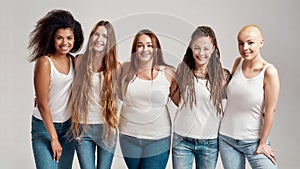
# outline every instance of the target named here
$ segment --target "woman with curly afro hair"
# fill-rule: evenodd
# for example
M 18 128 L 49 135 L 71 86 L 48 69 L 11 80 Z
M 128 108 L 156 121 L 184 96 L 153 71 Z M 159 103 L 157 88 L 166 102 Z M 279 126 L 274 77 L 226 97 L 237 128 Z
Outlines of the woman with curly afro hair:
M 76 21 L 70 12 L 63 10 L 52 10 L 39 20 L 31 33 L 28 48 L 31 52 L 29 60 L 31 62 L 35 61 L 34 79 L 35 99 L 35 104 L 32 119 L 32 144 L 33 152 L 37 169 L 45 169 L 60 168 L 67 169 L 72 168 L 75 147 L 73 141 L 68 138 L 67 134 L 71 125 L 70 118 L 71 114 L 68 108 L 68 103 L 74 74 L 73 67 L 73 58 L 70 53 L 76 52 L 81 48 L 83 41 L 83 35 L 80 23 Z

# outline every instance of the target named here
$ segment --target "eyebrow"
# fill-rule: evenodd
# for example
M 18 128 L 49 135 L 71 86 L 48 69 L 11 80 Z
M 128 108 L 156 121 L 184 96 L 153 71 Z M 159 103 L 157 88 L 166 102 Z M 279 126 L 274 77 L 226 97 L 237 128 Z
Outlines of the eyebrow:
M 195 44 L 191 47 L 200 47 L 200 46 Z M 212 46 L 207 45 L 202 47 L 206 47 L 210 48 Z
M 152 44 L 152 42 L 147 42 L 147 44 Z M 136 42 L 142 44 L 144 43 L 142 42 Z

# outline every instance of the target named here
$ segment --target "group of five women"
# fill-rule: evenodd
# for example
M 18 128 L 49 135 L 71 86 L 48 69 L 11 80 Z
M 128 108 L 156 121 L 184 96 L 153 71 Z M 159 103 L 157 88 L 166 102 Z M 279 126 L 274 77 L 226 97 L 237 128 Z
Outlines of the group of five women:
M 34 74 L 35 104 L 32 120 L 32 146 L 37 169 L 61 168 L 65 169 L 72 168 L 74 152 L 76 150 L 81 169 L 88 169 L 99 168 L 107 169 L 111 167 L 118 138 L 123 156 L 128 169 L 161 169 L 166 168 L 171 148 L 172 152 L 172 163 L 174 169 L 192 169 L 194 159 L 197 168 L 212 169 L 216 167 L 219 150 L 224 168 L 229 169 L 241 169 L 245 167 L 245 157 L 253 168 L 277 168 L 275 155 L 268 138 L 271 129 L 279 93 L 279 80 L 276 68 L 264 60 L 259 52 L 264 43 L 261 30 L 255 25 L 244 26 L 238 35 L 238 46 L 241 56 L 236 59 L 231 73 L 222 67 L 220 60 L 220 52 L 214 31 L 209 26 L 199 26 L 194 31 L 183 58 L 176 71 L 164 61 L 162 49 L 158 38 L 152 31 L 145 29 L 138 32 L 133 39 L 130 61 L 120 64 L 117 57 L 115 32 L 111 23 L 107 21 L 100 21 L 95 25 L 90 34 L 85 52 L 74 57 L 69 53 L 75 53 L 81 48 L 83 41 L 83 35 L 80 23 L 66 10 L 52 10 L 38 22 L 31 34 L 29 47 L 32 51 L 30 61 L 36 61 Z M 174 120 L 171 119 L 167 105 L 170 99 L 178 106 Z

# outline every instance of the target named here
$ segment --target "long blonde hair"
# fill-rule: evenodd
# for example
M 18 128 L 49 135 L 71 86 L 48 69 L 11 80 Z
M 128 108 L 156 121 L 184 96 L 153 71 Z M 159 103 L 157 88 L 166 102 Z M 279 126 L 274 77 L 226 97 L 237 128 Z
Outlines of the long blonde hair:
M 104 141 L 109 139 L 112 141 L 116 130 L 118 130 L 117 98 L 117 65 L 116 42 L 115 33 L 112 25 L 107 21 L 100 21 L 95 25 L 90 34 L 88 43 L 87 48 L 80 61 L 76 70 L 75 79 L 73 83 L 70 101 L 70 105 L 72 114 L 71 118 L 72 120 L 72 125 L 71 127 L 73 136 L 77 137 L 84 133 L 85 128 L 83 128 L 83 132 L 80 132 L 80 123 L 79 118 L 83 116 L 86 125 L 87 122 L 88 108 L 92 94 L 91 92 L 93 67 L 93 60 L 95 55 L 95 51 L 93 49 L 91 37 L 99 26 L 104 26 L 107 30 L 107 44 L 105 50 L 105 54 L 101 62 L 101 70 L 104 76 L 103 81 L 103 85 L 100 93 L 98 93 L 100 96 L 101 104 L 103 108 L 102 113 L 105 122 L 104 124 L 105 130 Z M 101 74 L 99 74 L 99 78 L 101 78 Z

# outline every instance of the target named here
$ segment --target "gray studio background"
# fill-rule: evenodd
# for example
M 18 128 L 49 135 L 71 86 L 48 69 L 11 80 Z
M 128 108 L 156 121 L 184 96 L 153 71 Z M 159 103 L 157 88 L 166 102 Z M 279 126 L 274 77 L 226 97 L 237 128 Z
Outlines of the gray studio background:
M 163 51 L 167 62 L 175 67 L 181 60 L 192 32 L 197 25 L 209 25 L 215 30 L 221 53 L 223 66 L 230 69 L 235 58 L 238 54 L 236 36 L 241 27 L 247 24 L 257 24 L 263 29 L 265 44 L 262 50 L 263 57 L 278 68 L 281 82 L 281 91 L 274 124 L 271 134 L 271 143 L 277 154 L 279 168 L 286 169 L 299 169 L 299 156 L 297 155 L 300 150 L 298 143 L 300 139 L 298 128 L 299 120 L 299 89 L 300 83 L 298 66 L 300 59 L 299 51 L 300 29 L 300 14 L 299 10 L 300 0 L 256 0 L 248 1 L 240 0 L 214 1 L 208 0 L 182 1 L 175 1 L 153 0 L 149 1 L 131 0 L 123 1 L 109 0 L 105 1 L 101 0 L 86 1 L 68 0 L 63 1 L 55 0 L 29 0 L 25 1 L 9 0 L 0 0 L 0 49 L 1 54 L 0 69 L 0 131 L 0 169 L 30 169 L 34 168 L 34 161 L 31 146 L 30 127 L 34 93 L 33 84 L 33 72 L 34 64 L 27 61 L 29 53 L 27 49 L 28 37 L 37 20 L 53 9 L 68 9 L 82 25 L 85 35 L 85 46 L 92 26 L 98 21 L 103 19 L 111 21 L 114 26 L 117 36 L 119 60 L 123 62 L 129 59 L 130 52 L 133 36 L 139 29 L 149 28 L 157 34 L 161 42 Z M 121 169 L 126 168 L 118 147 L 113 163 L 113 169 Z M 74 165 L 75 169 L 79 168 L 78 162 L 75 157 Z M 170 103 L 171 115 L 174 115 L 174 106 Z M 167 169 L 172 169 L 170 157 Z M 223 169 L 219 160 L 217 168 Z

